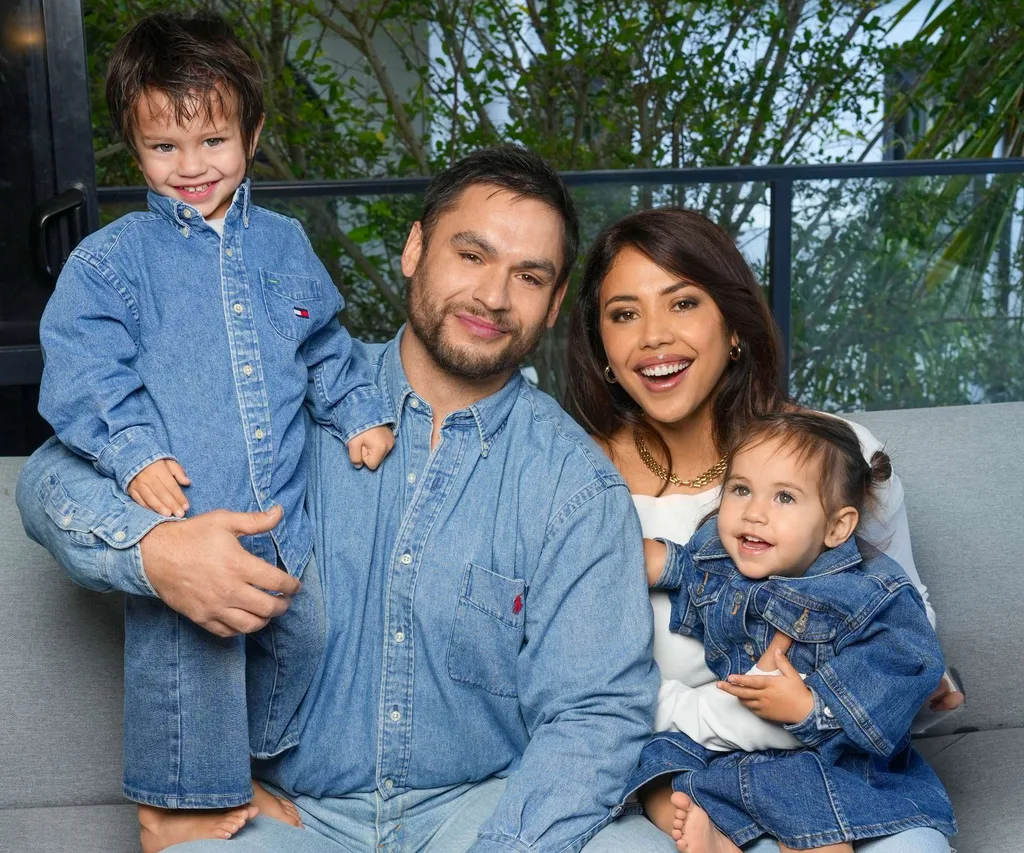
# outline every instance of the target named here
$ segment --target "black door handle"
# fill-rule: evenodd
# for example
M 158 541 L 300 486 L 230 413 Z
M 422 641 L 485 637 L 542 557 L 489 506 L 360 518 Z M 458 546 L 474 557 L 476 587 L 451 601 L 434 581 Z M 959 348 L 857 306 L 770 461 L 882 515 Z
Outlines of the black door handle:
M 38 205 L 33 211 L 31 225 L 36 265 L 40 272 L 49 278 L 51 284 L 55 281 L 72 250 L 87 234 L 86 202 L 87 198 L 84 186 L 75 184 L 58 195 Z M 66 241 L 62 233 L 60 241 L 60 258 L 55 260 L 51 258 L 49 234 L 51 229 L 63 220 L 67 220 Z

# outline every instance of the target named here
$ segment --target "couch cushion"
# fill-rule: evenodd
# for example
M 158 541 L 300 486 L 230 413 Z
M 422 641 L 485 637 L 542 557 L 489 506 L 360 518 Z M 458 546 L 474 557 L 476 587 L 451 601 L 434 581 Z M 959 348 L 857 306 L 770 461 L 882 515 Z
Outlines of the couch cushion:
M 1017 728 L 930 738 L 916 741 L 915 746 L 934 768 L 944 783 L 953 803 L 960 831 L 951 843 L 962 853 L 1015 853 L 1024 848 L 1024 815 L 1021 810 L 1021 775 L 1024 764 L 1024 729 Z
M 1024 660 L 1024 625 L 1020 603 L 1024 600 L 1024 576 L 1021 540 L 1024 524 L 1024 402 L 960 407 L 865 413 L 848 416 L 871 430 L 884 444 L 904 485 L 915 560 L 937 614 L 938 632 L 949 663 L 959 669 L 969 698 L 966 706 L 930 729 L 929 733 L 946 733 L 973 728 L 1024 727 L 1024 680 L 1006 675 Z
M 139 829 L 133 804 L 116 805 L 15 809 L 0 811 L 0 849 L 18 853 L 139 853 Z
M 15 481 L 23 460 L 0 457 L 0 590 L 0 709 L 0 809 L 9 808 L 123 803 L 121 784 L 123 697 L 123 628 L 121 596 L 95 594 L 74 585 L 42 548 L 26 538 L 14 499 Z M 28 848 L 7 846 L 6 839 L 0 847 L 14 851 Z

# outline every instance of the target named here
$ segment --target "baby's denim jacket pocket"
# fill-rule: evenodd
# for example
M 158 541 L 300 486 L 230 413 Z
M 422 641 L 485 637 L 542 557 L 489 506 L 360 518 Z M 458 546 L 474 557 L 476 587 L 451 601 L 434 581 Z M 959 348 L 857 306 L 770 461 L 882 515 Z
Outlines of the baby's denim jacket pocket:
M 805 601 L 800 597 L 789 597 L 773 592 L 764 610 L 764 619 L 776 628 L 799 642 L 814 643 L 830 642 L 836 638 L 841 616 L 822 606 L 812 606 L 817 602 Z
M 456 681 L 477 686 L 494 695 L 513 698 L 517 696 L 516 665 L 524 634 L 526 586 L 524 580 L 508 578 L 471 563 L 465 572 L 449 645 L 447 659 L 449 676 Z
M 263 294 L 270 323 L 276 331 L 289 340 L 302 341 L 308 336 L 322 309 L 322 294 L 320 282 L 308 276 L 284 274 L 261 269 L 260 274 Z

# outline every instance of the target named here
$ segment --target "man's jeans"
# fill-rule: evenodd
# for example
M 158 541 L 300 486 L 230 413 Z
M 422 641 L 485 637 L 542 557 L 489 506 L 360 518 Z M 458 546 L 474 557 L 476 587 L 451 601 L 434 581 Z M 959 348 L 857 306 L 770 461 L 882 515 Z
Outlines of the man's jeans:
M 408 792 L 385 800 L 375 793 L 354 794 L 343 798 L 296 798 L 306 829 L 298 830 L 263 815 L 250 822 L 230 841 L 217 840 L 193 842 L 169 848 L 170 853 L 463 853 L 471 848 L 480 827 L 491 814 L 505 787 L 505 781 L 492 778 L 476 785 L 468 784 L 451 788 Z M 583 849 L 583 853 L 676 853 L 676 844 L 642 816 L 632 814 L 605 827 Z M 916 829 L 888 838 L 855 843 L 857 853 L 950 853 L 945 838 L 933 829 Z M 743 848 L 746 853 L 778 853 L 778 847 L 771 840 L 761 839 Z

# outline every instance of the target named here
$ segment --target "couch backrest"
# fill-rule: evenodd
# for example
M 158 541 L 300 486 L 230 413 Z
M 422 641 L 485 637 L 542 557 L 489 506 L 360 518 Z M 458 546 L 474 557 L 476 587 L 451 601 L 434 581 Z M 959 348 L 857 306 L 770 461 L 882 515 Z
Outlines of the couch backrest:
M 851 416 L 884 441 L 905 488 L 916 562 L 938 614 L 939 632 L 947 657 L 963 675 L 969 698 L 967 707 L 930 731 L 940 733 L 971 727 L 985 729 L 1024 726 L 1024 681 L 1019 676 L 1024 655 L 1024 523 L 1024 402 L 998 405 L 866 413 Z M 43 549 L 25 537 L 13 496 L 22 459 L 0 458 L 0 684 L 0 808 L 120 803 L 123 645 L 122 597 L 88 592 L 70 582 Z
M 99 595 L 75 586 L 41 547 L 27 539 L 14 500 L 17 475 L 24 460 L 0 456 L 0 716 L 0 808 L 121 803 L 121 728 L 123 716 L 123 599 L 118 595 Z
M 1024 726 L 1024 681 L 1021 676 L 1024 648 L 1024 402 L 973 406 L 863 413 L 848 416 L 870 429 L 885 446 L 904 485 L 915 560 L 937 614 L 938 630 L 947 659 L 961 673 L 968 696 L 967 706 L 930 730 L 929 735 L 973 728 L 986 729 Z

